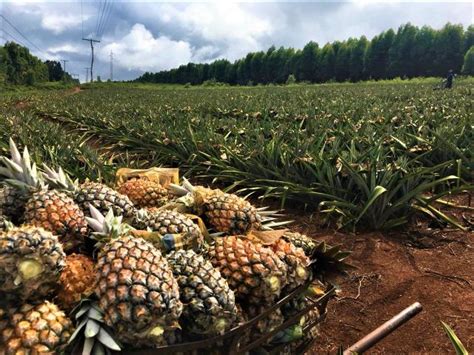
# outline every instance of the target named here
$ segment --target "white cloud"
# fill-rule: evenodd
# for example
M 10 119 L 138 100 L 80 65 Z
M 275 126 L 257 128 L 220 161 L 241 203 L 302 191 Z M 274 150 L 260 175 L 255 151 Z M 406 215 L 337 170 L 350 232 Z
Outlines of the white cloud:
M 41 24 L 43 28 L 51 31 L 56 34 L 62 33 L 64 31 L 71 28 L 74 28 L 81 24 L 81 17 L 73 14 L 68 15 L 66 14 L 46 14 L 42 19 Z
M 135 24 L 129 33 L 121 39 L 115 40 L 101 48 L 99 52 L 99 56 L 103 61 L 107 61 L 110 51 L 114 51 L 114 63 L 123 68 L 130 70 L 155 71 L 172 68 L 182 64 L 188 63 L 192 57 L 192 52 L 189 43 L 182 41 L 174 41 L 165 36 L 154 37 L 152 33 L 142 24 Z
M 207 42 L 212 43 L 212 46 L 219 46 L 223 56 L 232 60 L 244 55 L 250 51 L 261 50 L 261 39 L 266 36 L 270 36 L 274 31 L 274 26 L 270 17 L 252 11 L 252 7 L 237 3 L 192 3 L 183 5 L 167 4 L 160 6 L 157 15 L 163 23 L 172 23 L 177 27 L 184 28 L 189 37 L 196 37 Z
M 69 44 L 64 44 L 62 45 L 56 46 L 48 48 L 47 51 L 49 53 L 54 53 L 52 54 L 61 53 L 79 53 L 83 52 L 83 49 L 78 46 Z

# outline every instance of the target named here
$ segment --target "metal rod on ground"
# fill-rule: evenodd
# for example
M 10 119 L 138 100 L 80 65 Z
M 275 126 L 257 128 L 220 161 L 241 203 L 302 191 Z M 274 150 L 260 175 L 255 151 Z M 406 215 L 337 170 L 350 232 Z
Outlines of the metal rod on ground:
M 343 352 L 343 355 L 360 354 L 367 350 L 402 325 L 408 321 L 416 315 L 422 310 L 422 306 L 419 302 L 415 302 L 415 303 L 405 309 L 401 312 L 354 344 L 348 348 Z

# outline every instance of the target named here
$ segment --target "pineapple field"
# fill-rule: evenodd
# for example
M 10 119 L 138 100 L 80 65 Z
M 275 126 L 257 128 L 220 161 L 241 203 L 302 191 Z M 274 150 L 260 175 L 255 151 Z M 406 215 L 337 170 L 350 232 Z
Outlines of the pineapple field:
M 473 213 L 474 85 L 469 79 L 459 80 L 453 90 L 435 90 L 429 81 L 247 87 L 189 87 L 134 84 L 94 84 L 68 90 L 33 90 L 0 96 L 0 252 L 0 354 L 55 352 L 94 354 L 122 351 L 126 353 L 183 352 L 211 347 L 217 351 L 292 353 L 327 353 L 346 348 L 411 303 L 419 301 L 425 306 L 422 314 L 375 347 L 376 353 L 435 352 L 453 351 L 440 322 L 451 324 L 468 349 L 473 347 L 472 248 Z

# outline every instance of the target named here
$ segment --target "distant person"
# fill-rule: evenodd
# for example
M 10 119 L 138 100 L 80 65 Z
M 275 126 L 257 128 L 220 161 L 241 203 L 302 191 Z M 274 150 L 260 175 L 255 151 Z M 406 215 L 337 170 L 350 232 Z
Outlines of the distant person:
M 455 75 L 453 71 L 454 70 L 449 70 L 447 77 L 445 81 L 445 88 L 450 89 L 452 88 L 453 84 L 453 82 Z

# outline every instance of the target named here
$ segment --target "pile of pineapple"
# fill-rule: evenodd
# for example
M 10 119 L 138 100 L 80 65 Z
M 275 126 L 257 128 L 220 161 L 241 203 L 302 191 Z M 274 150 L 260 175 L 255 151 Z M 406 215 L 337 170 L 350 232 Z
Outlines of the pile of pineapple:
M 271 212 L 256 208 L 243 198 L 214 189 L 191 185 L 186 179 L 181 186 L 172 184 L 166 186 L 145 177 L 134 177 L 113 188 L 98 182 L 79 182 L 66 175 L 61 168 L 38 167 L 31 160 L 26 146 L 21 154 L 14 143 L 10 141 L 10 157 L 0 157 L 0 354 L 68 352 L 94 354 L 138 348 L 151 348 L 203 339 L 222 334 L 259 315 L 279 299 L 310 280 L 315 282 L 311 290 L 321 290 L 314 272 L 315 242 L 306 236 L 286 230 L 279 232 L 261 232 L 277 225 Z M 307 306 L 304 294 L 257 323 L 257 327 L 245 339 L 249 341 L 274 328 Z M 306 316 L 297 324 L 271 338 L 268 343 L 287 342 L 301 338 Z M 340 252 L 339 262 L 347 255 Z

